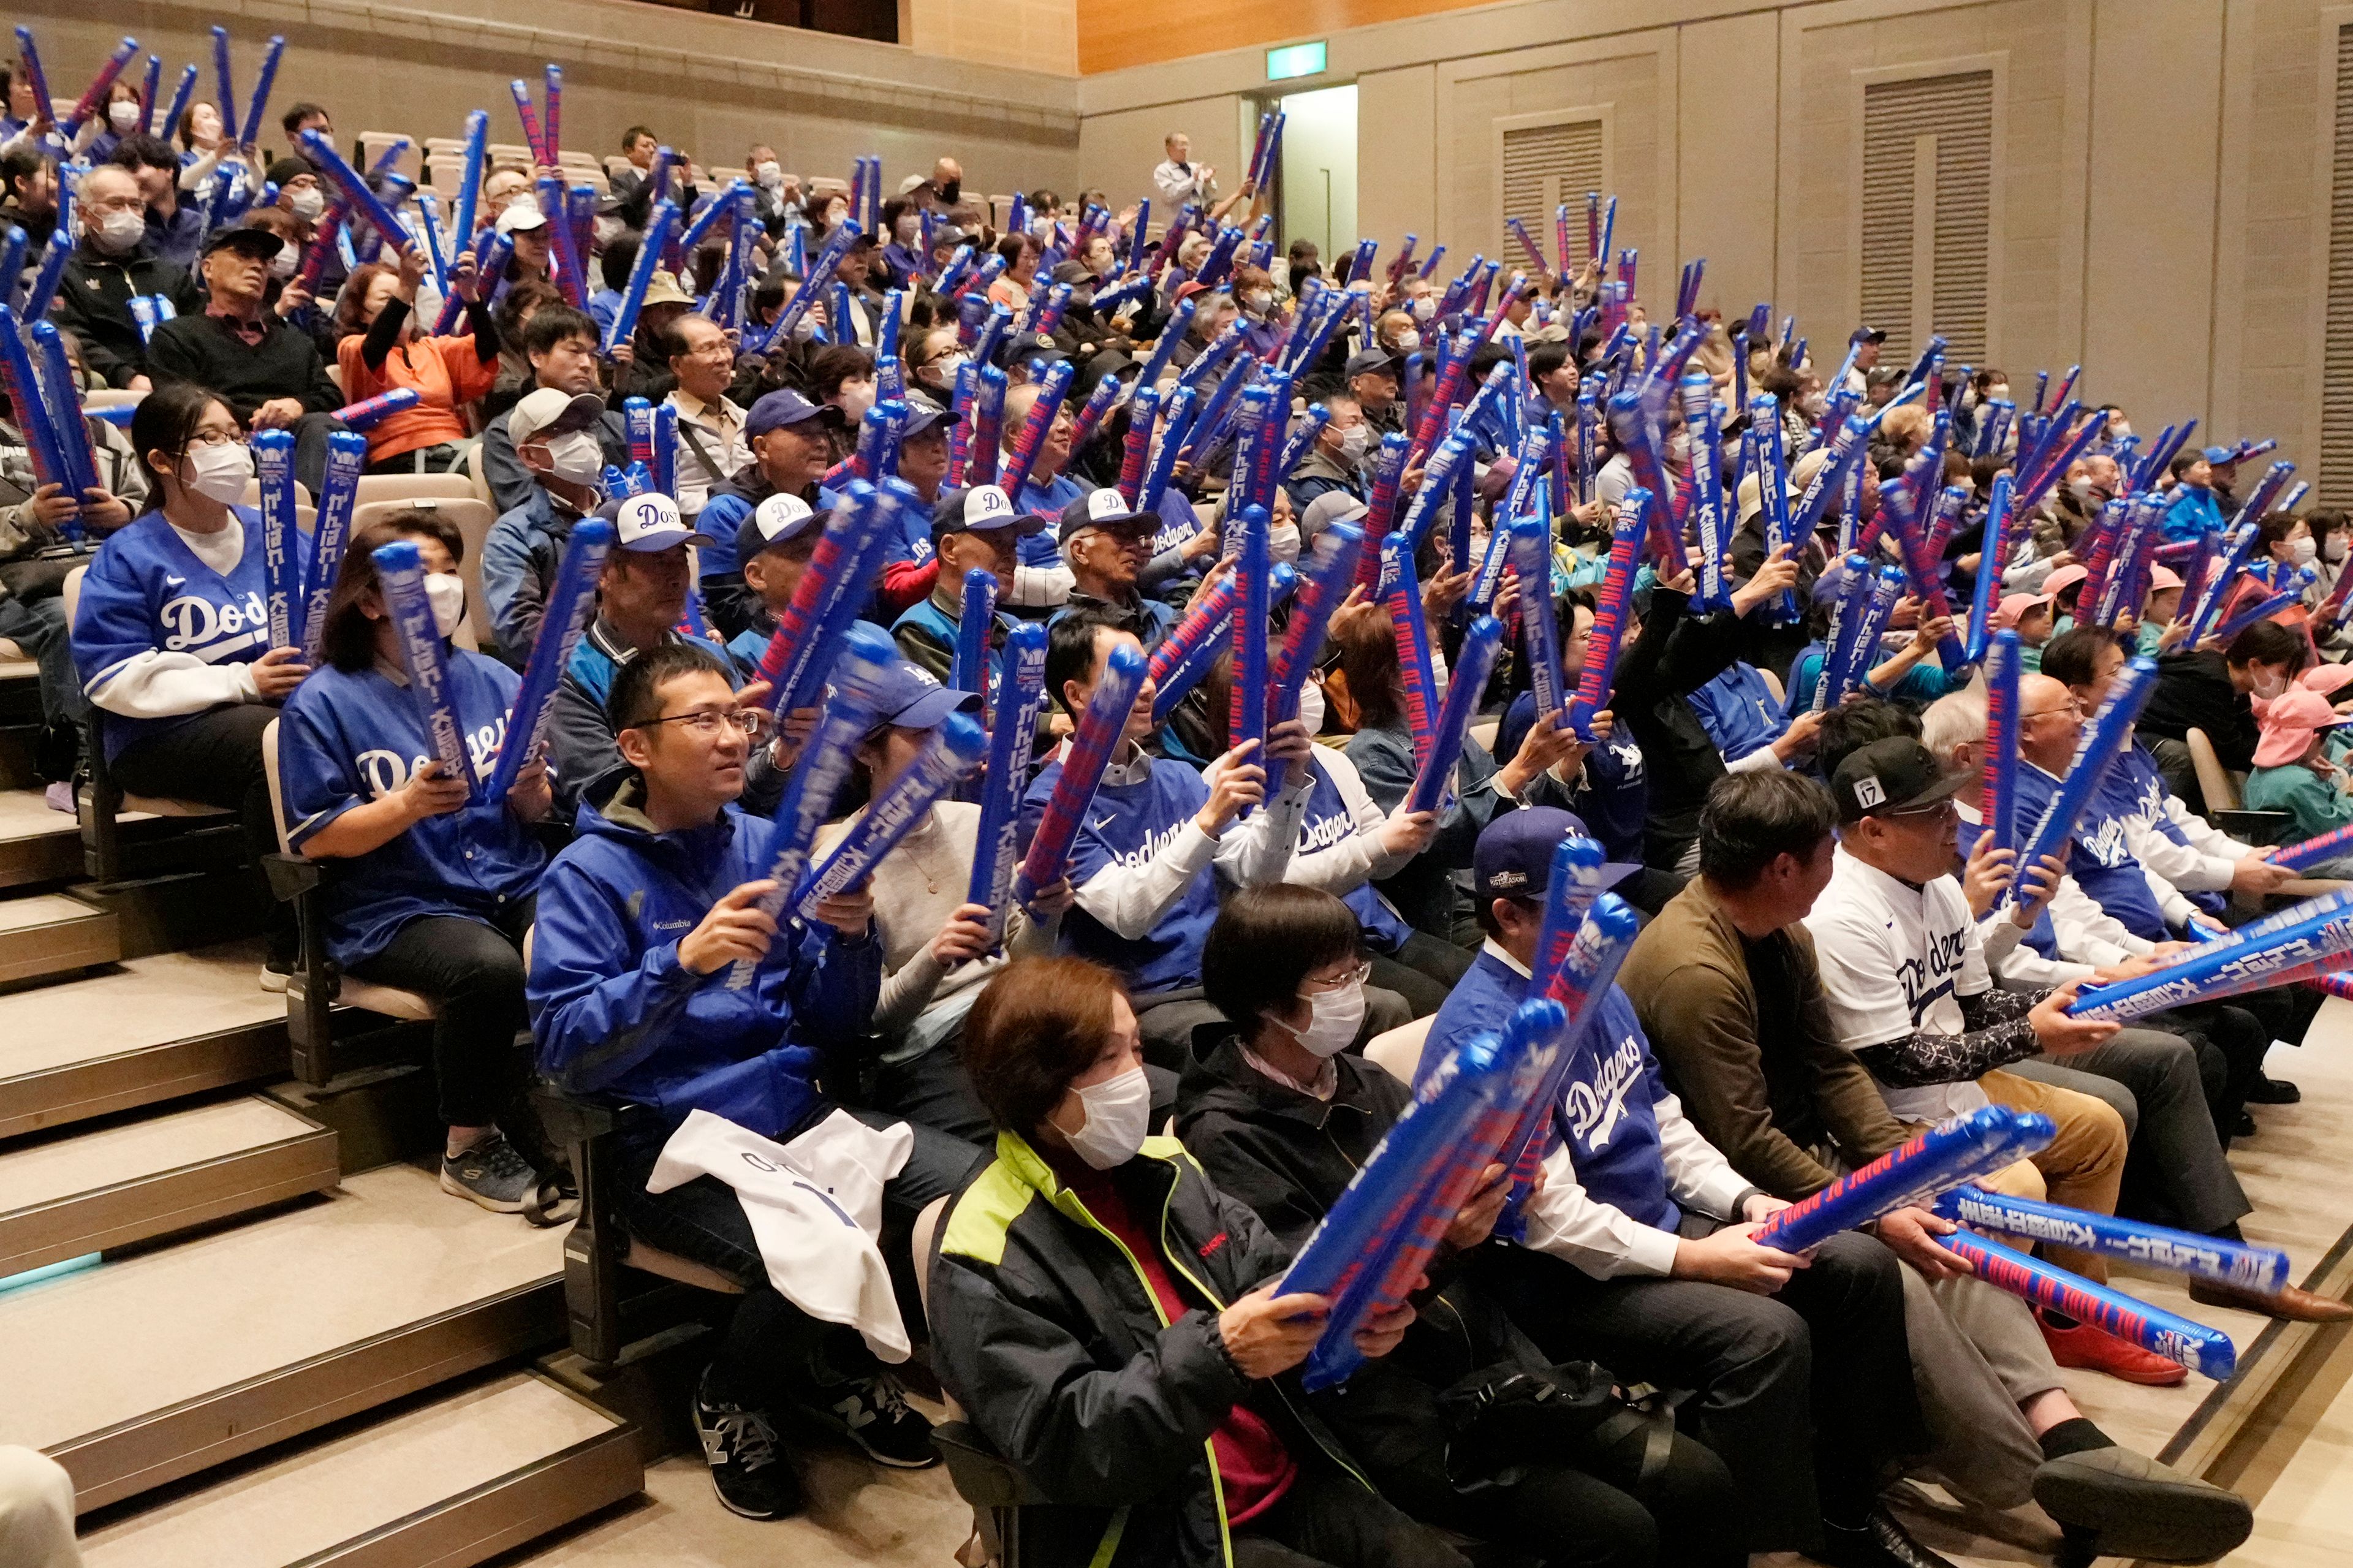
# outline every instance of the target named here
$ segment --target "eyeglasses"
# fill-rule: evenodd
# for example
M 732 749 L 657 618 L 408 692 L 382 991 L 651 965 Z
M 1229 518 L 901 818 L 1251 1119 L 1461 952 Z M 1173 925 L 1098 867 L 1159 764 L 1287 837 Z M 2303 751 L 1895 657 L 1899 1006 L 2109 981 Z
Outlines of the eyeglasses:
M 1957 804 L 1950 796 L 1931 805 L 1891 810 L 1882 815 L 1893 818 L 1924 817 L 1938 821 L 1955 816 L 1957 811 Z
M 684 714 L 668 716 L 647 721 L 643 728 L 667 724 L 680 724 L 700 740 L 716 739 L 723 726 L 731 726 L 744 736 L 756 738 L 768 727 L 772 717 L 763 710 L 702 710 Z
M 1348 973 L 1335 979 L 1318 980 L 1311 978 L 1303 982 L 1303 994 L 1332 993 L 1345 990 L 1366 980 L 1371 973 L 1369 963 L 1359 963 Z

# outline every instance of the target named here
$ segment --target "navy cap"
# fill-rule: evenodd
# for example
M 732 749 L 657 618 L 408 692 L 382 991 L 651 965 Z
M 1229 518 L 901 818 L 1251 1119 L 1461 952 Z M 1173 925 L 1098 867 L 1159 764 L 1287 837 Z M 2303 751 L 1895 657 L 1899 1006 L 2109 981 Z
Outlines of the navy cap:
M 1573 837 L 1589 837 L 1582 821 L 1573 814 L 1556 807 L 1535 806 L 1508 811 L 1495 817 L 1480 835 L 1473 851 L 1473 895 L 1482 901 L 1498 898 L 1540 900 L 1547 889 L 1554 854 L 1564 839 Z M 1610 862 L 1601 868 L 1602 887 L 1612 886 L 1642 868 L 1639 864 Z
M 901 437 L 902 442 L 937 429 L 944 433 L 961 422 L 961 416 L 953 410 L 922 399 L 911 399 Z
M 1353 355 L 1345 362 L 1344 375 L 1347 380 L 1365 374 L 1378 373 L 1396 377 L 1401 376 L 1402 363 L 1398 356 L 1378 349 L 1369 349 Z
M 876 685 L 872 708 L 876 721 L 873 728 L 932 729 L 944 722 L 952 714 L 961 711 L 978 715 L 982 707 L 981 695 L 946 687 L 928 672 L 902 659 Z
M 1067 504 L 1060 515 L 1057 542 L 1067 542 L 1077 533 L 1090 528 L 1116 529 L 1142 524 L 1146 531 L 1156 531 L 1161 521 L 1156 514 L 1136 512 L 1118 489 L 1099 488 Z
M 816 419 L 839 426 L 843 421 L 839 408 L 829 405 L 813 405 L 797 392 L 788 389 L 780 389 L 765 394 L 754 402 L 745 419 L 746 438 L 755 438 L 777 429 Z

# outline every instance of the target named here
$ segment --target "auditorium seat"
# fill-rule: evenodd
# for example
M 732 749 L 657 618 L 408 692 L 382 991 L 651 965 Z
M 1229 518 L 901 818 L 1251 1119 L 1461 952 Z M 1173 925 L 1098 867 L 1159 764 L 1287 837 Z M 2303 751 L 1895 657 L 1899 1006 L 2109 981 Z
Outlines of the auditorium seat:
M 280 721 L 272 720 L 263 732 L 262 750 L 279 852 L 267 867 L 272 889 L 281 900 L 295 904 L 300 935 L 297 967 L 285 991 L 285 1005 L 295 1078 L 314 1088 L 324 1084 L 335 1071 L 331 1047 L 337 1043 L 331 1016 L 338 1003 L 406 1024 L 427 1023 L 436 1016 L 433 1002 L 421 994 L 346 975 L 328 957 L 317 894 L 324 874 L 321 866 L 290 850 L 279 756 Z
M 418 166 L 417 160 L 422 154 L 412 140 L 402 133 L 384 132 L 364 132 L 359 134 L 358 144 L 361 155 L 359 165 L 363 170 L 372 170 L 380 157 L 396 143 L 406 143 L 401 157 L 391 166 L 393 170 L 414 177 Z
M 1376 1037 L 1365 1047 L 1365 1057 L 1401 1081 L 1409 1085 L 1413 1082 L 1432 1020 L 1430 1016 L 1415 1020 Z
M 497 518 L 489 502 L 476 498 L 468 487 L 454 494 L 439 494 L 364 501 L 355 508 L 351 525 L 354 533 L 379 519 L 410 510 L 431 512 L 448 519 L 456 526 L 464 545 L 464 559 L 459 570 L 467 588 L 467 645 L 485 651 L 495 647 L 495 633 L 481 581 L 481 559 L 487 536 Z M 440 482 L 458 476 L 423 476 Z
M 411 474 L 363 474 L 357 481 L 355 498 L 357 504 L 442 499 L 472 499 L 477 495 L 472 481 L 461 472 Z
M 81 392 L 80 401 L 85 410 L 92 410 L 137 405 L 146 395 L 145 391 L 106 388 Z
M 2246 844 L 2274 845 L 2285 842 L 2295 826 L 2292 812 L 2251 810 L 2242 807 L 2240 790 L 2242 779 L 2224 767 L 2208 735 L 2200 729 L 2191 726 L 2185 732 L 2185 745 L 2189 752 L 2207 815 L 2218 827 Z

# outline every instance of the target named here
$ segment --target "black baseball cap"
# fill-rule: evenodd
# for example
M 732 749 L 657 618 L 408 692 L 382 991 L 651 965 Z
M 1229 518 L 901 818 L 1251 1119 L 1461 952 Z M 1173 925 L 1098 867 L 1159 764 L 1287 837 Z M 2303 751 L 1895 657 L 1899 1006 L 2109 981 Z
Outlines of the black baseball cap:
M 1873 742 L 1848 755 L 1836 769 L 1831 783 L 1842 823 L 1852 823 L 1866 816 L 1893 815 L 1936 805 L 1955 795 L 1974 775 L 1968 770 L 1946 772 L 1921 741 L 1906 736 L 1891 736 Z
M 200 255 L 206 257 L 224 247 L 233 247 L 259 260 L 266 262 L 275 258 L 285 246 L 282 237 L 267 228 L 235 226 L 216 229 L 206 237 Z
M 1357 353 L 1346 361 L 1344 371 L 1344 378 L 1352 379 L 1359 374 L 1377 373 L 1398 378 L 1401 374 L 1402 362 L 1395 355 L 1382 350 L 1371 349 Z

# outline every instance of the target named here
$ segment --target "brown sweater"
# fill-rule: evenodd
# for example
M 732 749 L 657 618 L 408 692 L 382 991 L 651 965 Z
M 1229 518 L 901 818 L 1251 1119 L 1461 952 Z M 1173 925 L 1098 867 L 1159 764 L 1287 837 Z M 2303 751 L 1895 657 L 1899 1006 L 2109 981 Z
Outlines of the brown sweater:
M 1828 1185 L 1835 1175 L 1808 1151 L 1831 1142 L 1851 1164 L 1864 1164 L 1900 1144 L 1905 1136 L 1862 1064 L 1838 1044 L 1829 1018 L 1810 935 L 1796 923 L 1754 943 L 1746 941 L 1703 879 L 1695 879 L 1641 931 L 1618 977 L 1692 1123 L 1747 1180 L 1773 1195 L 1795 1202 Z

